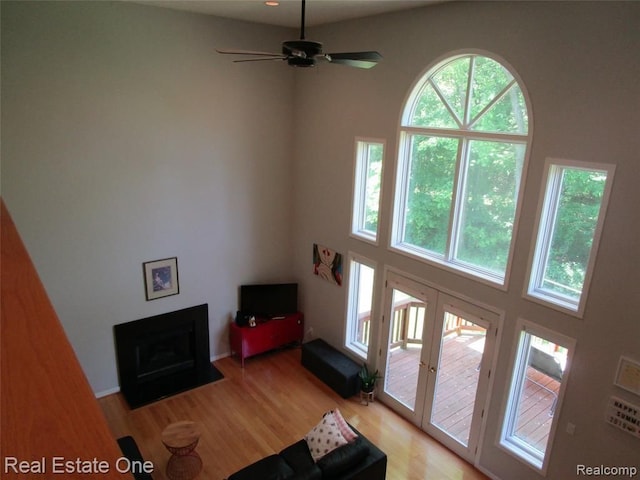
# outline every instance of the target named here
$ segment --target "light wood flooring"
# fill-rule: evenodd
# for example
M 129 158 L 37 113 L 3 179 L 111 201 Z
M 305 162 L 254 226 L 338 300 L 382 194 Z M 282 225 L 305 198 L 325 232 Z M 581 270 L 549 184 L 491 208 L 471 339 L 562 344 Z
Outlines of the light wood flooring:
M 276 452 L 300 439 L 318 422 L 325 411 L 338 407 L 347 420 L 388 455 L 387 479 L 484 480 L 488 478 L 469 464 L 379 402 L 361 405 L 358 396 L 345 400 L 300 365 L 300 348 L 292 348 L 248 359 L 243 370 L 237 358 L 228 357 L 213 363 L 225 375 L 224 379 L 134 410 L 130 410 L 120 394 L 103 397 L 99 401 L 115 438 L 132 434 L 146 460 L 151 460 L 155 464 L 154 480 L 166 479 L 164 470 L 170 455 L 160 440 L 162 430 L 170 423 L 181 420 L 191 420 L 201 423 L 203 432 L 197 449 L 205 464 L 198 479 L 222 479 L 250 463 Z

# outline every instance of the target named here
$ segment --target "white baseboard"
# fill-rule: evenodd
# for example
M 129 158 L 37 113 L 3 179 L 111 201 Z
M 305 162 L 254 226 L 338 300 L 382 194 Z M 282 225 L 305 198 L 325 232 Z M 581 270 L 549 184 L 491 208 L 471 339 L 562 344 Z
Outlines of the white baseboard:
M 231 356 L 231 352 L 226 352 L 221 354 L 212 356 L 210 357 L 210 361 L 213 362 L 217 360 Z
M 116 393 L 120 392 L 120 388 L 121 387 L 117 386 L 103 391 L 98 392 L 94 392 L 97 399 Z

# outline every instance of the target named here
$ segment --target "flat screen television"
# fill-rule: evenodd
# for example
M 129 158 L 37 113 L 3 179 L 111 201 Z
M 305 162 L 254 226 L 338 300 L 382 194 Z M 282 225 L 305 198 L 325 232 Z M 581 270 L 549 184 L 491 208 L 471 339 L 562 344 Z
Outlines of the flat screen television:
M 298 304 L 297 299 L 298 287 L 298 283 L 281 283 L 279 284 L 266 284 L 240 285 L 240 310 L 242 314 L 270 318 L 298 312 Z

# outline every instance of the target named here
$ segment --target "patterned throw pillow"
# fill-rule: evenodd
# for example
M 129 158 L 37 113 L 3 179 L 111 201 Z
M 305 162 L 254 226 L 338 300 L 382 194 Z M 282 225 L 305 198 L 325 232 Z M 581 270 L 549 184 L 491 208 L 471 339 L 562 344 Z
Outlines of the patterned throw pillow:
M 333 415 L 336 422 L 341 433 L 345 439 L 349 443 L 353 442 L 357 437 L 357 435 L 349 426 L 338 408 L 333 411 Z
M 327 413 L 319 423 L 304 437 L 314 461 L 316 462 L 324 456 L 339 447 L 348 443 L 341 433 L 337 423 L 332 413 Z

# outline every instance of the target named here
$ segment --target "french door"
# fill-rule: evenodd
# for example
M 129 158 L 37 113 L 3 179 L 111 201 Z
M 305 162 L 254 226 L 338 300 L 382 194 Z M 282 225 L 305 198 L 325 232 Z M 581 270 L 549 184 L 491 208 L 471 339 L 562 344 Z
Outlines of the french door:
M 387 404 L 467 460 L 474 462 L 482 423 L 499 318 L 497 314 L 431 288 L 393 272 L 388 272 L 384 295 L 383 346 L 382 350 L 384 386 L 380 395 Z

